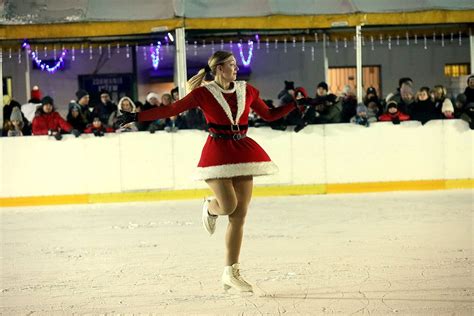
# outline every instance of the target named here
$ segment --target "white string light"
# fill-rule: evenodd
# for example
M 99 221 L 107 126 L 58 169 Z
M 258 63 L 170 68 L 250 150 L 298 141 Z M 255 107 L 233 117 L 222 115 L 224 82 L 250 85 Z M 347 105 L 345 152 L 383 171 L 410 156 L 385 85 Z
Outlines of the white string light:
M 462 33 L 463 32 L 459 31 L 459 46 L 462 46 Z
M 441 33 L 441 46 L 444 47 L 445 45 L 444 33 Z
M 56 59 L 57 59 L 57 50 L 55 44 L 53 44 L 53 58 Z
M 302 36 L 301 42 L 302 40 L 302 52 L 305 52 L 305 36 Z
M 112 58 L 111 57 L 111 44 L 109 44 L 107 45 L 107 49 L 108 59 Z
M 244 58 L 243 49 L 243 45 L 240 43 L 238 43 L 238 46 L 241 60 L 244 66 L 247 67 L 249 66 L 253 55 L 253 41 L 249 40 L 248 43 L 248 55 L 247 59 Z
M 406 37 L 406 45 L 409 46 L 410 45 L 409 36 L 409 35 L 407 31 L 405 35 Z
M 120 43 L 117 43 L 116 49 L 116 53 L 119 54 L 120 54 Z
M 71 58 L 71 59 L 74 63 L 75 59 L 75 46 L 73 45 L 71 49 L 71 55 L 72 53 Z
M 315 39 L 315 43 L 318 43 L 318 35 L 315 31 L 314 35 Z
M 255 38 L 257 42 L 257 48 L 259 51 L 260 47 L 260 37 L 257 33 L 255 36 Z
M 426 51 L 427 47 L 427 38 L 425 34 L 424 36 L 424 48 Z
M 267 36 L 266 41 L 266 53 L 269 53 L 269 44 L 270 46 L 269 42 L 269 38 Z
M 99 45 L 99 54 L 101 57 L 103 50 L 102 45 Z
M 295 48 L 296 46 L 296 38 L 294 37 L 292 37 L 292 47 Z
M 43 49 L 44 53 L 44 57 L 47 57 L 47 48 L 45 45 Z
M 416 33 L 414 36 L 414 44 L 418 44 L 418 38 Z
M 311 48 L 311 58 L 314 63 L 315 57 L 315 49 L 313 45 Z
M 153 47 L 153 44 L 150 45 L 152 45 L 150 50 L 152 63 L 153 67 L 155 70 L 158 69 L 160 60 L 160 55 L 161 43 L 162 42 L 158 41 L 156 47 Z
M 12 57 L 12 48 L 9 48 L 9 59 L 13 58 Z
M 375 48 L 374 45 L 374 36 L 372 35 L 370 37 L 371 45 L 371 49 L 373 52 Z
M 130 50 L 128 42 L 126 45 L 126 58 L 130 58 Z
M 379 36 L 380 44 L 383 45 L 383 36 L 381 33 Z
M 344 44 L 344 48 L 347 48 L 347 39 L 345 36 L 343 40 Z
M 362 46 L 365 46 L 365 37 L 363 36 L 361 36 Z
M 80 49 L 81 54 L 85 53 L 84 52 L 84 46 L 85 45 L 81 44 Z M 46 51 L 46 46 L 45 49 Z
M 90 45 L 89 48 L 89 59 L 92 60 L 93 58 L 93 52 L 92 45 Z
M 197 47 L 198 49 L 197 41 L 194 41 L 194 46 L 193 46 L 194 48 L 193 53 L 195 57 L 197 54 Z
M 449 34 L 451 35 L 450 38 L 450 42 L 453 42 L 454 40 L 454 33 L 452 32 Z
M 391 39 L 391 35 L 389 35 L 388 40 L 388 48 L 390 51 L 392 46 Z
M 205 48 L 206 48 L 206 43 L 205 38 L 202 43 L 202 47 Z
M 284 52 L 287 53 L 287 40 L 288 39 L 284 38 Z
M 21 48 L 19 48 L 18 51 L 18 63 L 21 64 Z
M 278 39 L 275 39 L 274 42 L 274 49 L 277 49 L 278 47 Z
M 396 37 L 396 45 L 399 46 L 400 44 L 400 37 L 398 34 Z
M 148 53 L 147 55 L 147 50 L 145 46 L 144 45 L 142 49 L 143 53 L 143 57 L 144 61 L 147 61 L 147 57 Z
M 214 55 L 215 49 L 215 43 L 213 39 L 211 42 L 211 50 Z
M 339 53 L 339 47 L 338 40 L 339 39 L 335 38 L 335 47 L 336 53 Z
M 436 34 L 437 33 L 433 32 L 433 43 L 436 43 Z
M 224 42 L 225 41 L 221 40 L 220 45 L 220 49 L 223 50 L 224 48 Z

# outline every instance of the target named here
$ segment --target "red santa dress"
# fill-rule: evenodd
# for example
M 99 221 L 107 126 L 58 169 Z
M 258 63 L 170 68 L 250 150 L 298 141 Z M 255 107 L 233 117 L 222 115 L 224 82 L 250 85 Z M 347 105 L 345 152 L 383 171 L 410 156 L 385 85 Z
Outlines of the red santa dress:
M 213 81 L 194 90 L 185 97 L 166 107 L 157 107 L 138 114 L 138 121 L 148 121 L 173 116 L 195 107 L 200 107 L 204 113 L 209 129 L 209 135 L 203 149 L 198 165 L 196 178 L 202 180 L 250 175 L 255 176 L 272 174 L 277 172 L 278 168 L 271 160 L 267 153 L 252 139 L 246 136 L 248 125 L 248 116 L 251 108 L 263 119 L 269 121 L 279 119 L 295 109 L 296 105 L 292 103 L 271 109 L 259 98 L 259 91 L 244 81 L 236 81 L 231 84 L 231 89 L 227 90 L 223 89 Z

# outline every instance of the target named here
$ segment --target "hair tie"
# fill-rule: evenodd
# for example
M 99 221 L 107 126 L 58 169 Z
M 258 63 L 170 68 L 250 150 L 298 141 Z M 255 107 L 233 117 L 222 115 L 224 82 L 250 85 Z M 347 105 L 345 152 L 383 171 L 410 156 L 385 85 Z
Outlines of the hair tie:
M 212 72 L 211 71 L 211 67 L 210 69 L 209 65 L 206 65 L 204 69 L 206 73 Z

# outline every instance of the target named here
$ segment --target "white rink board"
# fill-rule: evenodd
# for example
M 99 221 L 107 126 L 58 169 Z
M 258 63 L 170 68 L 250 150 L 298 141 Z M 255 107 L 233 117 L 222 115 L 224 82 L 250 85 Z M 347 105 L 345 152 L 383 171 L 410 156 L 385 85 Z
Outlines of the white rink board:
M 287 131 L 276 131 L 269 128 L 251 128 L 247 134 L 262 146 L 281 170 L 277 175 L 255 178 L 256 185 L 293 185 L 454 179 L 473 179 L 473 133 L 462 120 L 430 121 L 424 126 L 416 122 L 404 122 L 399 125 L 382 122 L 374 123 L 368 128 L 351 124 L 313 125 L 307 127 L 298 133 L 294 133 L 289 127 Z M 61 142 L 46 136 L 41 136 L 1 139 L 2 159 L 0 174 L 2 178 L 0 193 L 2 197 L 37 196 L 125 192 L 151 190 L 176 190 L 206 188 L 206 183 L 192 179 L 207 135 L 204 131 L 185 130 L 174 133 L 159 131 L 154 134 L 146 132 L 109 134 L 99 139 L 91 135 L 81 135 L 78 139 L 66 134 Z

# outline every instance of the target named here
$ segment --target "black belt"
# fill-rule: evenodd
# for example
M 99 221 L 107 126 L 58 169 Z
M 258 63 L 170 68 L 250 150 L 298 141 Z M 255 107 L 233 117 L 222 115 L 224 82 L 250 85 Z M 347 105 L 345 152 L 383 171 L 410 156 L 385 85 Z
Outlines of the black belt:
M 229 130 L 235 132 L 248 129 L 248 125 L 235 125 L 231 124 L 227 125 L 223 125 L 212 123 L 208 123 L 208 127 L 211 128 L 213 128 L 219 130 Z
M 240 140 L 248 136 L 245 134 L 218 134 L 211 132 L 209 132 L 209 134 L 212 138 L 221 139 L 225 139 Z

